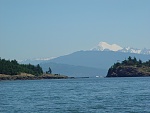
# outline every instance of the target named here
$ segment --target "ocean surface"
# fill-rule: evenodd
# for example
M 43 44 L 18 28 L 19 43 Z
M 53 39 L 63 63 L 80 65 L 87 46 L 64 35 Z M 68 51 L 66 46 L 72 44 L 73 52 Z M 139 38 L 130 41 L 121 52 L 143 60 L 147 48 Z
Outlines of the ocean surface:
M 138 78 L 89 78 L 71 79 L 67 79 L 35 80 L 27 80 L 5 81 L 0 81 L 0 113 L 150 113 L 150 78 L 146 77 L 144 78 L 140 77 Z

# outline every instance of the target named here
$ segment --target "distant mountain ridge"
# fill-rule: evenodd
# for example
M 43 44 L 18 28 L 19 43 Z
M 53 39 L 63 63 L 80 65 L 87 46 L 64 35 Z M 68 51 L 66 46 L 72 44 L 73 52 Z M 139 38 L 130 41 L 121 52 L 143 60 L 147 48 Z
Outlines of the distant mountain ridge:
M 52 70 L 52 73 L 59 74 L 61 74 L 73 77 L 88 77 L 103 76 L 107 74 L 106 71 L 107 73 L 107 69 L 102 69 L 90 67 L 82 66 L 77 66 L 73 65 L 65 64 L 50 62 L 44 62 L 40 64 L 40 65 L 45 73 L 48 69 L 49 66 Z
M 116 44 L 109 44 L 106 42 L 100 42 L 97 46 L 91 49 L 93 51 L 109 51 L 122 52 L 129 53 L 144 54 L 150 54 L 150 49 L 145 49 L 147 48 L 140 49 L 129 47 L 122 47 Z
M 106 76 L 108 70 L 111 66 L 113 64 L 116 62 L 119 62 L 126 59 L 130 56 L 133 57 L 137 57 L 135 58 L 140 59 L 144 61 L 150 59 L 150 55 L 137 54 L 133 53 L 116 52 L 112 51 L 78 51 L 71 54 L 58 57 L 50 60 L 46 62 L 40 64 L 40 65 L 44 70 L 47 69 L 49 68 L 47 67 L 52 67 L 52 71 L 53 69 L 55 73 L 57 73 L 64 74 L 68 76 L 88 76 Z M 91 74 L 86 74 L 89 73 Z M 98 71 L 99 70 L 101 71 Z
M 108 69 L 111 65 L 117 61 L 121 61 L 129 57 L 129 56 L 134 57 L 138 58 L 136 59 L 140 59 L 144 61 L 145 61 L 149 59 L 150 59 L 150 55 L 137 54 L 133 53 L 116 52 L 112 51 L 76 51 L 78 52 L 70 53 L 72 54 L 62 56 L 49 60 L 49 62 L 53 62 L 58 63 L 72 65 L 77 66 L 81 66 L 97 68 L 102 69 Z
M 150 55 L 150 49 L 143 48 L 145 49 L 140 49 L 129 47 L 122 47 L 116 44 L 109 44 L 106 42 L 99 42 L 99 44 L 95 47 L 89 50 L 90 51 L 109 51 L 118 52 L 129 53 L 142 54 L 146 55 Z M 46 62 L 53 59 L 54 59 L 59 57 L 51 57 L 49 58 L 38 58 L 28 59 L 22 60 L 18 60 L 19 63 L 24 64 L 28 64 L 30 63 L 36 65 L 43 62 Z
M 35 65 L 40 64 L 40 63 L 48 61 L 54 58 L 54 57 L 50 58 L 35 58 L 31 59 L 19 60 L 17 61 L 21 64 L 30 64 L 28 63 Z
M 116 44 L 113 44 L 111 45 L 105 42 L 100 42 L 97 47 L 87 51 L 80 51 L 74 52 L 70 54 L 50 59 L 45 59 L 27 60 L 20 63 L 30 63 L 36 65 L 37 65 L 38 62 L 45 72 L 50 67 L 52 68 L 52 72 L 69 76 L 73 76 L 77 77 L 82 76 L 88 76 L 92 77 L 99 76 L 106 76 L 108 69 L 116 62 L 120 62 L 123 60 L 124 60 L 130 56 L 133 57 L 137 57 L 135 58 L 140 59 L 143 61 L 150 60 L 150 50 L 148 49 L 141 49 L 143 50 L 127 47 L 129 48 L 124 48 Z

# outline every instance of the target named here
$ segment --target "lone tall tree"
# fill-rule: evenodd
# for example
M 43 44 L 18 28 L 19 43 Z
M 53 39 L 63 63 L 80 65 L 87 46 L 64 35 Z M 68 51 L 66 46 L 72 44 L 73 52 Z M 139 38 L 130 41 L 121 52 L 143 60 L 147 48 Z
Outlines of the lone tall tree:
M 48 74 L 52 74 L 52 71 L 50 67 L 49 66 L 49 70 L 45 72 Z

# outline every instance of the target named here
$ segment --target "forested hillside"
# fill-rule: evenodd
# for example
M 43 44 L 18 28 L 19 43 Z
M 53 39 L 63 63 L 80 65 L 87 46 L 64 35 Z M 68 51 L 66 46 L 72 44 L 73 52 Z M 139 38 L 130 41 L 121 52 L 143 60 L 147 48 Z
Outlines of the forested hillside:
M 138 61 L 135 57 L 133 58 L 131 58 L 130 55 L 128 59 L 121 62 L 119 62 L 115 63 L 112 67 L 111 65 L 111 69 L 110 67 L 108 71 L 107 77 L 137 77 L 150 76 L 150 60 L 149 60 L 145 62 L 141 62 L 143 61 L 139 59 Z
M 43 74 L 43 71 L 39 64 L 36 66 L 29 64 L 20 64 L 15 60 L 9 60 L 1 59 L 0 57 L 0 74 L 13 75 L 17 75 L 21 73 L 26 73 L 31 74 L 37 76 L 39 76 Z

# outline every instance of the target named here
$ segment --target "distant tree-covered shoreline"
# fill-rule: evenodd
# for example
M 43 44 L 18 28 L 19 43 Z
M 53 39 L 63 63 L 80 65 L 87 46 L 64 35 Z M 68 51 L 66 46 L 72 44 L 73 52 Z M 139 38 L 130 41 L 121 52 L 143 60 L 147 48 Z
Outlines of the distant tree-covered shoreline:
M 37 76 L 39 76 L 43 74 L 43 71 L 39 64 L 36 66 L 29 64 L 20 64 L 15 60 L 9 60 L 1 59 L 0 57 L 0 74 L 13 75 L 17 75 L 21 73 L 26 73 L 31 74 Z
M 146 67 L 144 66 L 149 67 L 150 67 L 150 60 L 149 60 L 145 62 L 141 62 L 143 61 L 139 59 L 138 61 L 135 57 L 133 59 L 130 55 L 126 61 L 126 59 L 120 63 L 120 62 L 115 63 L 111 68 L 111 69 L 115 68 L 119 66 L 129 66 L 142 67 Z
M 150 76 L 150 60 L 149 60 L 145 62 L 141 62 L 143 61 L 139 59 L 138 61 L 135 57 L 133 58 L 129 56 L 127 60 L 125 59 L 124 61 L 115 63 L 115 64 L 110 67 L 109 69 L 106 77 L 139 77 Z

